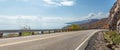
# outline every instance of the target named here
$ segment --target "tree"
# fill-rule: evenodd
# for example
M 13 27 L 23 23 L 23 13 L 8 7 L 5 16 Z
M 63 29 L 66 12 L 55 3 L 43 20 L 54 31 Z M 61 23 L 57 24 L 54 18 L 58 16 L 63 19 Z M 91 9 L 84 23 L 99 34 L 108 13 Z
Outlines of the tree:
M 76 24 L 73 24 L 67 29 L 78 30 L 82 28 L 80 26 Z
M 30 30 L 31 29 L 30 26 L 26 25 L 21 29 L 24 30 Z

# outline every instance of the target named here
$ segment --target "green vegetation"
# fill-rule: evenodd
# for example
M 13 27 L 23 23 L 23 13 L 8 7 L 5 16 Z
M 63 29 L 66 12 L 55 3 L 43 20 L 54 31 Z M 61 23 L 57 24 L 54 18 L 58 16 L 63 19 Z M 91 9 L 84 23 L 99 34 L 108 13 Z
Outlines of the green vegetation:
M 22 32 L 22 36 L 27 36 L 32 35 L 32 32 Z
M 10 34 L 4 35 L 3 37 L 7 38 L 14 37 L 18 37 L 18 34 L 12 33 Z
M 20 35 L 17 33 L 9 33 L 11 34 L 7 34 L 2 37 L 8 38 L 13 37 L 18 37 Z M 32 32 L 22 32 L 22 36 L 28 36 L 32 35 Z M 34 35 L 38 35 L 39 33 L 38 32 L 34 32 Z
M 32 35 L 32 32 L 22 32 L 22 36 L 28 36 Z M 34 35 L 38 35 L 39 33 L 38 32 L 34 32 Z
M 120 36 L 117 31 L 109 31 L 105 33 L 104 36 L 105 40 L 109 43 L 116 44 L 120 44 Z
M 76 24 L 72 24 L 69 28 L 69 29 L 76 30 L 78 30 L 82 28 L 80 26 Z

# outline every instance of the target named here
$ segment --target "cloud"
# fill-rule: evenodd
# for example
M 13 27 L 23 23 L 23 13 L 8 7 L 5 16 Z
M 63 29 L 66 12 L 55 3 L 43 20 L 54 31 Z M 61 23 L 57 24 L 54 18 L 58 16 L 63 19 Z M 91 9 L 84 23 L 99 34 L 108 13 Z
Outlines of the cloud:
M 53 0 L 42 0 L 48 4 L 56 4 L 58 3 L 51 1 Z
M 47 17 L 33 16 L 25 16 L 21 15 L 17 16 L 12 16 L 0 15 L 0 24 L 1 22 L 0 27 L 2 29 L 20 29 L 24 27 L 26 25 L 30 26 L 32 29 L 53 29 L 58 28 L 56 29 L 61 28 L 67 25 L 67 24 L 64 23 L 75 21 L 77 21 L 83 18 L 71 17 Z
M 71 6 L 75 5 L 75 1 L 73 0 L 43 0 L 46 4 L 50 5 L 63 6 Z
M 62 4 L 60 5 L 67 6 L 73 6 L 75 4 L 74 1 L 64 1 L 60 3 Z
M 75 0 L 15 0 L 13 1 L 19 2 L 23 2 L 27 4 L 35 5 L 46 6 L 71 6 L 75 5 Z M 8 1 L 10 0 L 0 0 L 0 2 L 3 2 Z
M 66 23 L 75 21 L 79 21 L 87 19 L 97 19 L 95 18 L 99 19 L 103 18 L 108 17 L 108 13 L 104 13 L 101 12 L 97 13 L 89 13 L 88 15 L 80 17 L 51 17 L 41 16 L 43 17 L 39 16 L 30 16 L 18 15 L 14 16 L 0 15 L 0 29 L 20 29 L 24 26 L 27 25 L 31 27 L 33 29 L 53 29 L 57 28 L 55 29 L 61 28 L 67 25 L 68 24 L 64 24 Z
M 3 29 L 20 29 L 25 25 L 29 25 L 33 27 L 34 26 L 37 24 L 35 21 L 38 21 L 38 17 L 34 16 L 12 16 L 0 15 L 0 24 L 1 22 L 0 28 Z
M 98 19 L 107 18 L 109 14 L 110 13 L 97 12 L 99 13 L 89 13 L 86 17 L 89 19 Z

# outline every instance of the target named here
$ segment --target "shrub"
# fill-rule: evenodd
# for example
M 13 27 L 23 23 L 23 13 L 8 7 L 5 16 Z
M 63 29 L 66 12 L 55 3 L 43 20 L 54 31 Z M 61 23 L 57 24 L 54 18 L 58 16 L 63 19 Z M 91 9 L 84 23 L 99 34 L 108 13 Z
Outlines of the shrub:
M 17 34 L 13 34 L 15 33 L 11 34 L 8 34 L 3 37 L 7 38 L 12 37 L 17 37 L 19 35 Z
M 32 32 L 22 32 L 22 36 L 27 36 L 32 35 Z
M 113 41 L 114 44 L 119 44 L 120 42 L 120 36 L 115 36 L 117 37 L 114 37 L 112 41 Z
M 116 32 L 118 31 L 109 31 L 105 33 L 104 36 L 105 40 L 110 43 L 111 42 L 115 44 L 119 44 L 120 42 L 120 35 Z
M 69 29 L 76 30 L 78 30 L 82 28 L 80 26 L 76 24 L 72 24 Z

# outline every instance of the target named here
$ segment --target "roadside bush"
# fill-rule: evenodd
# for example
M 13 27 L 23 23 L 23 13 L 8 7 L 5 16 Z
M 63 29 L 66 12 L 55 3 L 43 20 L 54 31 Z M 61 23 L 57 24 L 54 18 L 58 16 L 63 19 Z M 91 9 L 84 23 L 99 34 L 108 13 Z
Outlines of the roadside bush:
M 72 24 L 69 28 L 69 29 L 76 30 L 78 30 L 82 28 L 80 26 L 76 24 Z
M 32 32 L 22 32 L 22 36 L 27 36 L 32 35 Z
M 119 44 L 120 42 L 120 35 L 116 32 L 118 31 L 109 31 L 105 33 L 104 36 L 105 40 L 109 43 L 113 42 L 111 43 L 115 44 Z
M 109 43 L 112 41 L 110 37 L 111 36 L 105 33 L 104 36 L 105 40 Z
M 112 41 L 113 41 L 114 44 L 119 44 L 120 42 L 120 36 L 115 36 L 117 37 L 114 37 Z
M 22 32 L 22 36 L 28 36 L 32 35 L 32 32 Z M 38 35 L 40 33 L 34 32 L 34 35 Z
M 4 36 L 5 38 L 16 37 L 19 35 L 17 34 L 8 34 Z

